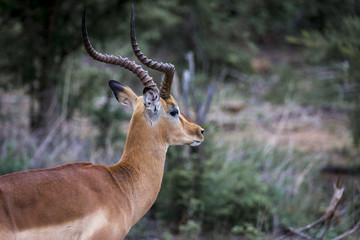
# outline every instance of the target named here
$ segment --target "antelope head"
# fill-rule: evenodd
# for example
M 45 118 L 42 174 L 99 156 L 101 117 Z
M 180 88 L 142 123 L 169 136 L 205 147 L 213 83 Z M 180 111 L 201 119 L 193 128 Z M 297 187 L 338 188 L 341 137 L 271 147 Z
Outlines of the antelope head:
M 132 48 L 137 58 L 141 63 L 150 68 L 165 73 L 159 89 L 156 84 L 147 72 L 139 65 L 125 57 L 103 54 L 96 51 L 92 46 L 88 37 L 85 21 L 85 8 L 83 13 L 82 24 L 83 38 L 85 47 L 89 55 L 96 60 L 103 62 L 120 66 L 134 73 L 144 85 L 143 96 L 137 96 L 131 88 L 113 80 L 109 81 L 109 85 L 119 103 L 129 106 L 133 109 L 132 122 L 139 128 L 152 134 L 156 134 L 160 139 L 161 143 L 167 146 L 172 145 L 188 145 L 195 146 L 200 145 L 204 138 L 204 129 L 194 123 L 182 113 L 176 101 L 171 94 L 171 87 L 174 75 L 175 68 L 172 64 L 159 62 L 150 59 L 143 54 L 138 46 L 135 34 L 135 27 L 134 12 L 132 7 L 130 32 Z

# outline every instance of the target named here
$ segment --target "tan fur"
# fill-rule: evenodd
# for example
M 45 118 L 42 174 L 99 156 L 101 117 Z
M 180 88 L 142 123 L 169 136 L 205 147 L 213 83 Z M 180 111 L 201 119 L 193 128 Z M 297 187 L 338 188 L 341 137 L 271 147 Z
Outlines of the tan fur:
M 121 91 L 117 92 L 117 99 L 122 103 L 129 106 L 134 110 L 123 154 L 119 162 L 113 166 L 109 166 L 87 163 L 72 163 L 49 169 L 27 171 L 0 176 L 0 240 L 33 239 L 123 239 L 130 229 L 150 208 L 154 202 L 160 189 L 164 168 L 166 150 L 169 145 L 187 144 L 189 145 L 196 141 L 201 142 L 203 138 L 201 127 L 193 123 L 181 114 L 177 119 L 170 116 L 168 112 L 173 106 L 177 106 L 176 100 L 171 97 L 166 100 L 160 98 L 159 120 L 153 121 L 147 117 L 142 96 L 138 98 L 130 88 L 126 87 Z

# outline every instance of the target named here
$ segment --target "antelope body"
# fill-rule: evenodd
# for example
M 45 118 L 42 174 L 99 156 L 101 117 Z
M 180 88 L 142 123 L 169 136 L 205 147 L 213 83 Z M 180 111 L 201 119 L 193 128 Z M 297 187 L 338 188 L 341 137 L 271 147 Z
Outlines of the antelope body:
M 137 96 L 129 87 L 112 80 L 108 84 L 119 102 L 132 108 L 133 112 L 123 154 L 119 162 L 113 166 L 108 166 L 84 162 L 67 164 L 54 168 L 26 171 L 0 176 L 0 240 L 57 239 L 123 239 L 132 227 L 150 208 L 154 202 L 159 192 L 163 175 L 166 151 L 169 145 L 199 145 L 203 140 L 203 129 L 191 121 L 181 113 L 175 99 L 171 96 L 170 92 L 174 69 L 173 65 L 154 61 L 144 56 L 137 45 L 134 30 L 134 18 L 132 9 L 131 28 L 131 40 L 133 48 L 135 54 L 142 63 L 151 68 L 165 73 L 159 90 L 150 76 L 138 65 L 126 58 L 98 53 L 92 48 L 86 30 L 84 9 L 83 20 L 83 37 L 85 47 L 90 56 L 97 60 L 112 64 L 120 65 L 136 74 L 144 84 L 143 96 Z

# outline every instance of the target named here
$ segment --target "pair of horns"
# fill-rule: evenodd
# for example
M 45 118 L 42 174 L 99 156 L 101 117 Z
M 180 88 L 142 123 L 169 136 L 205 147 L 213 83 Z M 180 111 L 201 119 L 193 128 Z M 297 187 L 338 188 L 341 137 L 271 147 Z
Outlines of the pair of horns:
M 160 94 L 163 99 L 169 98 L 170 96 L 171 87 L 175 70 L 175 68 L 172 64 L 168 63 L 164 63 L 155 61 L 147 57 L 142 53 L 136 40 L 135 33 L 135 27 L 134 10 L 132 6 L 131 15 L 131 23 L 130 30 L 131 42 L 133 51 L 140 62 L 151 69 L 159 71 L 165 74 L 161 82 L 160 92 L 156 84 L 146 71 L 139 65 L 125 57 L 103 54 L 96 51 L 92 46 L 89 39 L 86 27 L 85 16 L 85 7 L 83 11 L 82 22 L 82 26 L 83 40 L 85 48 L 89 55 L 96 60 L 107 63 L 111 64 L 118 65 L 127 69 L 134 73 L 141 81 L 146 88 L 149 88 Z

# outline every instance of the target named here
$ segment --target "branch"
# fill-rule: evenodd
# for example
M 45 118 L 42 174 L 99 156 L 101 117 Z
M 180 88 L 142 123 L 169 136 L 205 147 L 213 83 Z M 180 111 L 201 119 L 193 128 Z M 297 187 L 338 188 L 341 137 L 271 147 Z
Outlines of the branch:
M 297 235 L 301 237 L 306 239 L 313 240 L 313 238 L 303 233 L 297 229 L 295 229 L 290 227 L 286 229 L 289 231 L 294 235 Z
M 331 240 L 339 240 L 351 235 L 358 231 L 360 228 L 360 220 L 353 228 L 339 236 Z
M 206 120 L 207 117 L 210 110 L 210 109 L 214 95 L 215 94 L 217 89 L 215 88 L 216 83 L 222 83 L 225 79 L 229 71 L 227 68 L 224 68 L 221 72 L 219 76 L 215 78 L 213 78 L 207 89 L 206 98 L 205 102 L 201 103 L 200 105 L 197 122 L 199 124 L 203 124 Z
M 190 108 L 189 97 L 191 97 L 193 105 L 194 105 L 196 110 L 198 110 L 200 105 L 199 104 L 195 91 L 193 91 L 193 85 L 192 83 L 194 79 L 195 75 L 195 66 L 194 55 L 192 51 L 191 51 L 186 54 L 186 60 L 188 61 L 189 69 L 183 71 L 183 98 L 185 105 L 185 111 L 184 111 L 186 115 L 189 115 Z M 199 114 L 197 111 L 197 115 Z
M 335 185 L 334 183 L 334 193 L 331 200 L 330 204 L 325 214 L 326 218 L 327 219 L 331 219 L 333 216 L 339 203 L 344 191 L 344 189 L 345 188 L 341 187 L 339 180 Z
M 200 113 L 202 117 L 198 116 L 202 121 L 198 123 L 201 124 L 205 122 L 208 114 L 210 110 L 210 109 L 214 94 L 215 94 L 215 88 L 213 84 L 214 83 L 211 83 L 208 88 L 207 91 L 206 102 L 202 105 Z
M 325 215 L 324 215 L 317 220 L 310 224 L 309 224 L 306 226 L 297 230 L 301 231 L 306 231 L 320 224 L 324 223 L 326 219 Z
M 330 227 L 332 219 L 335 214 L 336 210 L 338 206 L 344 191 L 344 188 L 342 188 L 339 179 L 335 185 L 334 183 L 334 192 L 329 205 L 324 215 L 317 220 L 310 224 L 302 228 L 295 229 L 290 227 L 285 228 L 285 230 L 289 232 L 285 236 L 278 238 L 278 240 L 282 239 L 288 235 L 296 235 L 302 238 L 309 239 L 321 239 L 325 236 L 327 232 Z M 320 224 L 321 224 L 319 231 L 324 224 L 326 224 L 325 228 L 322 232 L 320 237 L 317 238 L 316 235 L 320 231 L 316 232 L 315 237 L 311 237 L 304 233 L 310 229 L 311 229 Z M 360 229 L 360 221 L 353 229 L 343 234 L 348 234 L 344 236 L 347 236 L 354 233 L 355 232 Z M 333 240 L 337 240 L 342 238 L 337 238 Z
M 42 158 L 41 157 L 46 150 L 46 149 L 49 145 L 53 139 L 54 137 L 58 132 L 58 130 L 62 125 L 66 119 L 66 114 L 63 112 L 53 125 L 51 127 L 51 131 L 49 132 L 44 140 L 39 146 L 36 151 L 33 155 L 30 161 L 30 167 L 33 168 L 38 168 L 43 167 L 44 163 L 44 159 Z
M 182 87 L 184 107 L 184 112 L 188 117 L 189 115 L 190 108 L 189 97 L 189 92 L 191 77 L 190 71 L 188 70 L 184 70 L 183 75 L 183 82 Z
M 188 62 L 189 66 L 189 80 L 188 84 L 189 89 L 193 89 L 194 87 L 192 84 L 193 80 L 194 82 L 195 74 L 195 66 L 194 53 L 191 51 L 186 54 L 186 58 Z M 191 96 L 194 106 L 195 104 L 196 109 L 199 109 L 199 102 L 197 97 L 195 93 L 195 91 L 190 91 Z
M 324 230 L 318 239 L 322 239 L 326 234 L 330 227 L 331 223 L 331 221 L 327 221 L 326 226 Z M 316 237 L 317 233 L 313 236 Z

